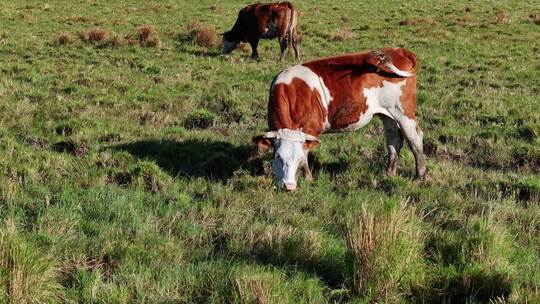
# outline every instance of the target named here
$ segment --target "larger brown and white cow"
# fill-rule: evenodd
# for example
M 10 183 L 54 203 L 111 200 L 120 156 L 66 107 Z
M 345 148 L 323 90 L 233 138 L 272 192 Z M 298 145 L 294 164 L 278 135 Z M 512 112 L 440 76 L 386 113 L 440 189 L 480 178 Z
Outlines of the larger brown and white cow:
M 280 3 L 254 4 L 245 7 L 240 11 L 237 19 L 231 30 L 223 34 L 223 53 L 228 54 L 232 52 L 240 42 L 247 42 L 251 45 L 252 51 L 251 57 L 256 60 L 258 59 L 257 47 L 260 39 L 271 39 L 278 38 L 281 50 L 280 61 L 284 58 L 287 47 L 290 42 L 294 50 L 296 59 L 299 60 L 298 39 L 297 27 L 298 13 L 291 3 L 287 2 L 278 2 Z
M 416 75 L 418 68 L 415 55 L 407 49 L 399 48 L 386 48 L 370 52 L 349 54 L 310 62 L 288 68 L 279 73 L 274 79 L 271 86 L 268 108 L 268 121 L 270 132 L 253 138 L 253 142 L 264 149 L 274 145 L 273 170 L 280 186 L 290 190 L 297 189 L 297 172 L 301 167 L 307 180 L 312 178 L 308 164 L 308 152 L 319 143 L 319 136 L 324 132 L 347 131 L 356 130 L 366 125 L 374 115 L 380 116 L 383 122 L 389 155 L 387 174 L 396 175 L 397 159 L 405 137 L 408 141 L 415 157 L 417 177 L 422 178 L 426 177 L 426 166 L 422 141 L 423 134 L 419 126 L 416 115 Z

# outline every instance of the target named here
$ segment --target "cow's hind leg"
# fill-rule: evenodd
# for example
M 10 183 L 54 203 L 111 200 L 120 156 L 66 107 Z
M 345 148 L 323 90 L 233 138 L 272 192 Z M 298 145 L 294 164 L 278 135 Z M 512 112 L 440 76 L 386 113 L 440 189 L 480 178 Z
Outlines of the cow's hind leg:
M 279 38 L 280 50 L 280 61 L 282 61 L 285 59 L 286 51 L 286 50 L 288 46 L 288 39 L 286 35 L 285 37 L 281 37 Z
M 388 160 L 387 175 L 392 176 L 396 175 L 397 163 L 400 151 L 403 145 L 404 138 L 403 134 L 399 128 L 397 122 L 393 119 L 385 115 L 379 115 L 383 123 L 385 135 L 387 143 L 388 155 Z
M 423 153 L 423 134 L 416 120 L 417 119 L 412 119 L 403 114 L 401 111 L 393 110 L 395 111 L 389 111 L 398 123 L 410 146 L 415 158 L 416 164 L 416 171 L 418 178 L 423 179 L 427 177 L 426 172 L 427 174 L 426 162 L 425 157 Z
M 300 57 L 298 45 L 298 34 L 295 28 L 292 32 L 291 42 L 295 55 L 295 59 L 298 61 L 300 61 Z

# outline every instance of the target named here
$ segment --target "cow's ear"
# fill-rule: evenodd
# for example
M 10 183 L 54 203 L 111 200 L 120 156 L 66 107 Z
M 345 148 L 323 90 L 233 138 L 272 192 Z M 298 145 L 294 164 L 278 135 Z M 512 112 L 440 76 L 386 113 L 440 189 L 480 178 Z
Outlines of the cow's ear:
M 252 142 L 259 147 L 259 149 L 267 150 L 269 147 L 273 145 L 273 140 L 265 137 L 265 135 L 260 135 L 252 138 Z
M 307 139 L 304 143 L 304 147 L 308 150 L 311 150 L 316 147 L 319 143 L 318 139 L 317 141 L 313 140 L 314 141 L 308 140 Z

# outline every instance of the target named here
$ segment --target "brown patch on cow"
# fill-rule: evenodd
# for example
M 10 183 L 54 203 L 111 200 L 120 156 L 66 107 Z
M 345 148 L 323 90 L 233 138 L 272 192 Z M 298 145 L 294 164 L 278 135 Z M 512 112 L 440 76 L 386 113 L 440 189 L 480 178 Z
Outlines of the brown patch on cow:
M 332 107 L 329 117 L 329 121 L 331 125 L 332 129 L 337 130 L 343 129 L 357 122 L 360 118 L 367 110 L 368 106 L 367 105 L 365 96 L 361 96 L 358 100 L 354 100 L 346 101 L 340 106 L 336 107 Z
M 416 76 L 411 76 L 413 77 L 407 78 L 406 83 L 401 87 L 402 92 L 401 95 L 400 100 L 404 113 L 407 117 L 411 119 L 416 120 Z M 419 128 L 418 124 L 416 128 Z
M 273 145 L 273 142 L 269 139 L 265 138 L 264 135 L 260 135 L 252 138 L 252 142 L 259 148 L 259 152 L 263 152 L 267 150 L 269 147 Z
M 283 84 L 277 84 L 273 89 L 268 108 L 269 109 L 268 118 L 269 125 L 271 130 L 276 130 L 286 128 L 294 130 L 301 129 L 306 133 L 316 136 L 319 136 L 323 131 L 326 112 L 322 104 L 318 91 L 309 87 L 304 81 L 295 77 L 289 85 Z

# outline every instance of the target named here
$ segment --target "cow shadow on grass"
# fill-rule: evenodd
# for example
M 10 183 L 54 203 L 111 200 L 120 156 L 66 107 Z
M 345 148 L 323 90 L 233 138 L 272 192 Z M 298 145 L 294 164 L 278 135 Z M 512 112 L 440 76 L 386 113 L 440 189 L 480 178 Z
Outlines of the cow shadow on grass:
M 179 142 L 172 140 L 143 140 L 111 147 L 116 150 L 126 151 L 136 157 L 153 161 L 164 170 L 173 176 L 181 176 L 190 178 L 203 177 L 215 181 L 224 182 L 230 178 L 236 170 L 243 169 L 248 171 L 254 175 L 258 175 L 263 174 L 262 160 L 257 157 L 253 157 L 256 155 L 254 147 L 249 145 L 241 145 L 237 146 L 227 142 L 195 139 L 192 139 Z

